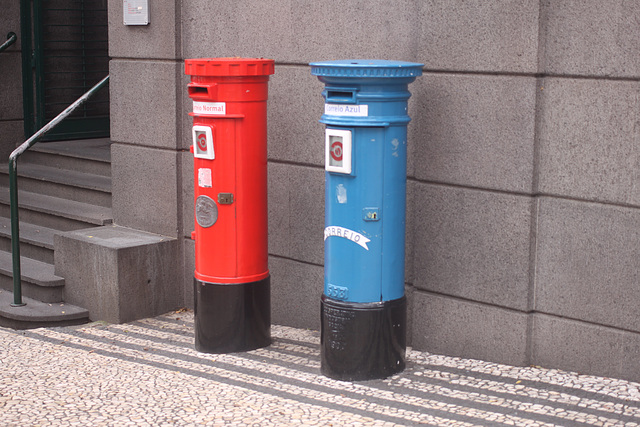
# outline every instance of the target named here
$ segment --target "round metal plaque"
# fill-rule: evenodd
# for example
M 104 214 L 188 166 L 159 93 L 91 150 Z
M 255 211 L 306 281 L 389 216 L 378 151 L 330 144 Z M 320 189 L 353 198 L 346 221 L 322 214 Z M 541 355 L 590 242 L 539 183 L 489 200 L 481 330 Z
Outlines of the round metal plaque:
M 202 227 L 205 228 L 211 227 L 217 220 L 218 216 L 218 212 L 217 205 L 214 200 L 207 196 L 202 195 L 197 197 L 195 205 L 195 215 L 197 223 Z

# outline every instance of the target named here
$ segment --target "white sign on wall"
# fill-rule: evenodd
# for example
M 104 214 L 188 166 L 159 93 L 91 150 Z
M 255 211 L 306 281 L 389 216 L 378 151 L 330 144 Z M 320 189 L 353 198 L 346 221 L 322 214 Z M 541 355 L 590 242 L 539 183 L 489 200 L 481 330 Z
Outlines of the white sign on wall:
M 149 15 L 148 0 L 123 0 L 123 11 L 124 25 L 149 25 Z

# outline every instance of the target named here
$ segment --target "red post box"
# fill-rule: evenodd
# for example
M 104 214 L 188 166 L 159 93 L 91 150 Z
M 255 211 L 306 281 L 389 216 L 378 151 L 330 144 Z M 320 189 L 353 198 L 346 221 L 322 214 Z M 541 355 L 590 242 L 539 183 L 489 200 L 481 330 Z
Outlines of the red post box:
M 274 61 L 269 59 L 239 58 L 186 59 L 184 72 L 192 77 L 187 90 L 193 102 L 193 140 L 195 200 L 195 275 L 194 279 L 195 345 L 197 350 L 209 353 L 225 353 L 250 350 L 270 345 L 270 277 L 268 267 L 267 228 L 267 125 L 266 118 L 269 75 L 274 74 Z

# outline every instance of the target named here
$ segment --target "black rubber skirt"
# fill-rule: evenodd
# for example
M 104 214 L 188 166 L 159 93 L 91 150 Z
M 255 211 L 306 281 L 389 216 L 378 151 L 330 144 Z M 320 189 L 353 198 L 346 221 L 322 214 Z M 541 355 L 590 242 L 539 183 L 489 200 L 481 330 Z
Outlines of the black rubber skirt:
M 270 276 L 260 281 L 236 284 L 221 284 L 202 282 L 194 278 L 195 336 L 195 350 L 206 353 L 229 353 L 247 351 L 268 346 L 271 342 L 270 329 L 271 322 L 270 303 Z
M 325 376 L 340 380 L 368 380 L 385 378 L 405 370 L 406 335 L 406 298 L 377 303 L 353 303 L 333 300 L 323 295 L 321 305 L 321 371 Z

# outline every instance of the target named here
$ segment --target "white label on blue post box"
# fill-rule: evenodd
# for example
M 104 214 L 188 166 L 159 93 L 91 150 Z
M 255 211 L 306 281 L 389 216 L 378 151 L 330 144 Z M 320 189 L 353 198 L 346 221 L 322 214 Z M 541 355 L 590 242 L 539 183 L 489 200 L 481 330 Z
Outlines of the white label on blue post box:
M 329 104 L 325 103 L 325 108 L 324 115 L 339 116 L 364 117 L 368 117 L 368 105 L 364 104 L 363 105 L 349 104 Z
M 346 174 L 351 174 L 352 168 L 352 135 L 350 130 L 342 130 L 327 128 L 325 134 L 325 171 Z
M 193 127 L 192 133 L 193 135 L 194 157 L 198 158 L 211 160 L 215 159 L 213 139 L 213 132 L 212 127 L 197 125 Z
M 193 113 L 199 115 L 205 116 L 210 115 L 226 115 L 226 102 L 205 102 L 193 101 Z
M 357 244 L 363 248 L 368 251 L 369 249 L 367 245 L 371 240 L 360 233 L 343 227 L 335 226 L 329 226 L 324 229 L 324 240 L 331 236 L 340 237 L 351 241 Z

